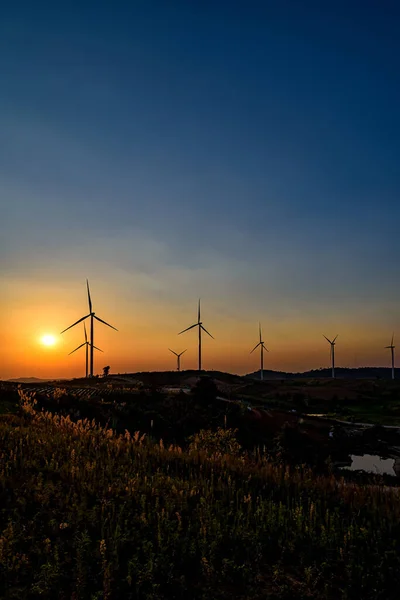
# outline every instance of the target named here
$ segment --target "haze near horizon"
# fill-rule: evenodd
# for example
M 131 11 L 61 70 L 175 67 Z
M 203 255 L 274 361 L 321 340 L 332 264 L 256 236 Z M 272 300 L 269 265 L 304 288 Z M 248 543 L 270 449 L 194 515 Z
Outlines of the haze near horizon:
M 85 278 L 90 280 L 94 311 L 118 328 L 118 333 L 98 326 L 95 341 L 105 354 L 96 357 L 96 373 L 107 363 L 113 372 L 174 369 L 176 359 L 167 349 L 188 349 L 182 359 L 182 369 L 197 368 L 197 334 L 188 331 L 183 341 L 176 334 L 196 319 L 197 299 L 202 297 L 202 317 L 216 341 L 204 339 L 203 368 L 245 373 L 259 369 L 258 357 L 249 353 L 257 341 L 259 320 L 269 352 L 265 357 L 264 369 L 299 371 L 329 366 L 329 349 L 322 335 L 339 336 L 336 351 L 337 366 L 390 366 L 390 357 L 385 348 L 400 324 L 396 303 L 400 290 L 396 275 L 400 246 L 398 232 L 400 180 L 397 153 L 400 140 L 399 7 L 393 3 L 335 2 L 170 3 L 152 1 L 111 5 L 87 2 L 62 7 L 43 2 L 4 6 L 0 26 L 0 63 L 4 80 L 0 97 L 0 181 L 4 200 L 0 229 L 1 379 L 21 376 L 54 377 L 80 376 L 84 370 L 84 354 L 67 355 L 85 340 L 79 326 L 59 337 L 59 332 L 82 316 L 87 308 Z M 55 336 L 55 344 L 41 344 L 43 336 Z

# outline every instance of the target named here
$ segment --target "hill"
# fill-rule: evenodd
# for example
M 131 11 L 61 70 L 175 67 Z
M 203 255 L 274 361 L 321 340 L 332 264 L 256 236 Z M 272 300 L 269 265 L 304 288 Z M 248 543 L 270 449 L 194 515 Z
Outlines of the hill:
M 384 367 L 365 367 L 353 368 L 335 367 L 335 378 L 340 379 L 391 379 L 391 369 Z M 293 373 L 269 370 L 263 370 L 264 380 L 306 379 L 332 378 L 332 368 L 321 368 L 302 372 Z M 260 370 L 259 370 L 244 377 L 260 379 Z M 395 369 L 395 377 L 400 379 L 400 369 Z
M 108 377 L 108 381 L 133 383 L 139 381 L 146 385 L 164 386 L 169 385 L 193 384 L 198 378 L 198 370 L 187 370 L 179 372 L 175 371 L 153 371 L 112 374 Z M 391 379 L 391 369 L 384 367 L 368 367 L 352 368 L 336 367 L 335 372 L 336 379 Z M 321 368 L 297 373 L 263 369 L 264 380 L 277 381 L 300 379 L 320 379 L 331 378 L 332 373 L 330 368 Z M 248 379 L 260 379 L 260 370 L 244 375 L 233 374 L 214 370 L 201 372 L 211 377 L 215 380 L 228 385 L 236 385 L 244 382 Z M 50 378 L 21 377 L 7 379 L 8 382 L 36 384 L 50 382 L 79 382 L 86 383 L 90 381 L 83 378 L 66 379 Z M 395 369 L 395 378 L 400 380 L 400 369 Z M 102 377 L 96 377 L 94 381 L 101 381 Z
M 25 402 L 25 415 L 0 417 L 0 444 L 5 460 L 0 475 L 1 532 L 0 585 L 4 598 L 84 599 L 89 598 L 166 600 L 170 598 L 260 600 L 265 597 L 273 600 L 304 599 L 315 600 L 356 598 L 360 600 L 397 598 L 400 581 L 400 507 L 398 490 L 348 483 L 331 475 L 318 476 L 306 469 L 271 463 L 264 455 L 245 454 L 236 443 L 232 429 L 204 432 L 186 449 L 165 446 L 133 432 L 119 436 L 93 422 L 72 420 L 40 411 Z
M 8 382 L 21 383 L 34 383 L 32 384 L 39 383 L 43 383 L 55 380 L 53 379 L 42 379 L 34 377 L 22 377 L 18 378 L 12 378 L 7 380 Z

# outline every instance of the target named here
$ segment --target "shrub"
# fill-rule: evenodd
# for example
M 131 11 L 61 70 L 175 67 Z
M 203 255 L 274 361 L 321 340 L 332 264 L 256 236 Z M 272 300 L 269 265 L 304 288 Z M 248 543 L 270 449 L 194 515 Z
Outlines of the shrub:
M 218 457 L 228 454 L 231 456 L 238 456 L 240 453 L 241 447 L 236 438 L 237 429 L 229 429 L 219 428 L 215 431 L 202 429 L 197 433 L 189 438 L 190 443 L 189 448 L 189 452 L 203 452 L 209 456 Z

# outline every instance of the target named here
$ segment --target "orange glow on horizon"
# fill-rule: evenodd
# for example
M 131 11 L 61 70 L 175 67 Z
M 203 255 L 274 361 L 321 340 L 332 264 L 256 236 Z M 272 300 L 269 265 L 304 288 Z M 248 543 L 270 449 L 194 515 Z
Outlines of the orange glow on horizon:
M 259 352 L 249 353 L 258 341 L 258 321 L 262 324 L 263 339 L 270 353 L 264 353 L 264 370 L 296 372 L 330 366 L 330 348 L 322 334 L 333 337 L 339 333 L 336 345 L 336 363 L 338 367 L 390 366 L 390 353 L 384 349 L 390 341 L 393 328 L 378 318 L 374 320 L 368 315 L 349 314 L 345 315 L 334 314 L 312 317 L 294 314 L 281 318 L 239 310 L 231 315 L 226 315 L 210 293 L 202 302 L 202 322 L 215 339 L 203 336 L 203 369 L 241 374 L 252 373 L 260 368 Z M 178 351 L 188 348 L 181 360 L 181 370 L 197 369 L 197 331 L 193 330 L 178 336 L 179 332 L 197 320 L 197 297 L 186 297 L 180 300 L 160 298 L 157 294 L 147 296 L 136 296 L 112 273 L 105 283 L 100 277 L 91 284 L 91 294 L 96 314 L 119 329 L 117 332 L 96 321 L 94 344 L 105 352 L 95 354 L 95 373 L 101 374 L 104 365 L 111 365 L 111 373 L 176 370 L 176 357 L 169 352 L 168 347 Z M 85 371 L 85 351 L 68 354 L 85 342 L 83 322 L 60 335 L 61 331 L 87 313 L 87 299 L 84 281 L 74 281 L 65 280 L 58 285 L 53 282 L 14 281 L 7 289 L 7 300 L 0 308 L 8 317 L 2 328 L 0 350 L 1 380 L 20 377 L 57 378 L 83 377 Z

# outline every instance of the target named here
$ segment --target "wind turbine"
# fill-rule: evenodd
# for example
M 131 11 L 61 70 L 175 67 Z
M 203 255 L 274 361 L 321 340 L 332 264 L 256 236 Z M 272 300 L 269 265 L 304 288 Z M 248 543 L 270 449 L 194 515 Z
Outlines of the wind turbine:
M 391 353 L 392 371 L 392 379 L 396 378 L 395 377 L 395 369 L 394 356 L 394 352 L 395 346 L 393 345 L 394 339 L 394 334 L 393 332 L 391 343 L 389 346 L 385 347 L 385 349 L 391 349 Z
M 253 349 L 250 353 L 251 355 L 260 345 L 260 366 L 261 364 L 260 373 L 260 379 L 263 380 L 263 354 L 264 350 L 268 352 L 270 351 L 265 347 L 263 340 L 262 342 L 262 338 L 261 325 L 259 322 L 259 342 Z
M 179 332 L 178 336 L 179 335 L 187 331 L 196 327 L 198 327 L 198 365 L 199 375 L 201 372 L 201 363 L 202 359 L 201 350 L 201 332 L 203 331 L 209 335 L 213 340 L 214 338 L 204 327 L 201 321 L 200 303 L 200 299 L 199 298 L 198 305 L 198 322 L 180 332 Z
M 79 323 L 85 320 L 90 317 L 91 331 L 91 337 L 89 345 L 90 349 L 90 377 L 93 377 L 94 363 L 93 357 L 94 343 L 94 319 L 100 322 L 117 331 L 117 329 L 100 318 L 93 312 L 89 286 L 87 279 L 87 288 L 89 309 L 89 313 L 61 332 L 61 334 L 70 329 Z
M 322 336 L 328 341 L 331 346 L 331 352 L 332 372 L 332 378 L 335 378 L 335 358 L 334 354 L 335 342 L 338 336 L 337 334 L 336 336 L 332 341 L 329 339 L 324 335 Z
M 179 354 L 174 351 L 170 349 L 169 350 L 170 352 L 174 354 L 177 358 L 177 370 L 179 373 L 180 369 L 180 358 L 182 354 L 186 352 L 186 349 L 180 353 Z
M 80 349 L 81 347 L 86 346 L 85 350 L 86 356 L 86 366 L 85 377 L 88 378 L 88 349 L 90 345 L 87 339 L 87 335 L 85 323 L 84 324 L 84 330 L 85 342 L 76 348 L 76 349 L 69 353 L 69 355 L 70 355 Z M 103 352 L 104 351 L 99 348 L 95 346 L 94 347 L 95 349 L 101 351 L 99 352 Z

